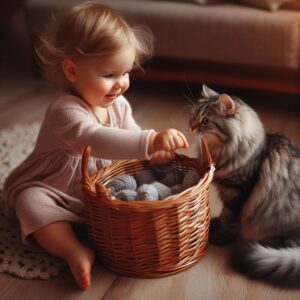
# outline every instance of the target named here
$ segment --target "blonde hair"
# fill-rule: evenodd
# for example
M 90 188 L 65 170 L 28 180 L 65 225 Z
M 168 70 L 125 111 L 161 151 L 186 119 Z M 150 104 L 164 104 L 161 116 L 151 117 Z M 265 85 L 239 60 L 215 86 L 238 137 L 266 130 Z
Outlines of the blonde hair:
M 65 86 L 67 82 L 61 66 L 63 59 L 79 56 L 96 56 L 100 58 L 112 55 L 118 51 L 127 43 L 135 49 L 136 54 L 134 66 L 141 66 L 142 62 L 151 56 L 152 52 L 152 34 L 146 27 L 130 27 L 122 17 L 114 10 L 106 6 L 93 2 L 85 2 L 66 11 L 58 18 L 54 17 L 44 32 L 37 40 L 35 44 L 35 52 L 38 64 L 43 75 L 49 80 Z

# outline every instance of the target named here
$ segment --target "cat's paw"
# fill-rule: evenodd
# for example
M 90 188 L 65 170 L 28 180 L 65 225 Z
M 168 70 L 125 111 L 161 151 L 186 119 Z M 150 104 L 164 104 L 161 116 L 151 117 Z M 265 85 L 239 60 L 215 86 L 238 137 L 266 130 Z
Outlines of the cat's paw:
M 220 218 L 212 218 L 210 222 L 209 242 L 212 244 L 217 245 L 226 245 L 232 243 L 235 239 L 236 235 L 235 232 L 232 232 L 226 228 L 222 226 L 222 224 Z

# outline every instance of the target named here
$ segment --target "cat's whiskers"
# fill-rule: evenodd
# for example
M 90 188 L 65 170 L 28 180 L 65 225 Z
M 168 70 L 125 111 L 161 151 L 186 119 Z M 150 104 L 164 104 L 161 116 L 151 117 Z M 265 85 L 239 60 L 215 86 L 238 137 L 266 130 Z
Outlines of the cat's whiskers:
M 185 85 L 187 89 L 187 91 L 188 91 L 192 101 L 193 101 L 194 105 L 195 103 L 197 98 L 196 98 L 191 89 L 187 81 L 185 79 Z
M 203 151 L 202 138 L 202 134 L 200 133 L 199 132 L 197 141 L 198 145 L 198 157 L 201 163 L 202 161 L 203 163 Z
M 189 107 L 193 110 L 197 109 L 196 108 L 196 105 L 195 100 L 191 98 L 186 94 L 184 93 L 183 95 L 186 100 L 188 100 L 189 104 L 190 103 Z

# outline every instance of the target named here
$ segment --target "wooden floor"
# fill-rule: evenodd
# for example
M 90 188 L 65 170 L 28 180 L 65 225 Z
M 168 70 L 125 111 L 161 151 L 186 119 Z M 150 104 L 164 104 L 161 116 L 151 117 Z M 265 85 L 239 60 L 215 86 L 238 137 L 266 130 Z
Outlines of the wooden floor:
M 41 299 L 45 300 L 50 299 L 56 300 L 61 299 L 122 299 L 142 300 L 163 299 L 181 300 L 200 299 L 210 300 L 221 299 L 268 299 L 277 300 L 300 299 L 300 291 L 285 291 L 279 290 L 262 283 L 248 280 L 235 272 L 227 262 L 231 247 L 223 247 L 209 246 L 207 253 L 196 265 L 185 271 L 173 276 L 157 279 L 137 279 L 121 276 L 104 269 L 97 261 L 92 272 L 92 287 L 85 292 L 78 289 L 68 271 L 63 272 L 59 277 L 45 281 L 39 280 L 24 280 L 5 274 L 0 274 L 0 299 L 16 299 L 29 300 Z M 192 98 L 184 85 L 172 84 L 144 83 L 134 82 L 126 95 L 132 104 L 136 119 L 143 128 L 154 128 L 158 130 L 167 127 L 175 127 L 188 134 L 187 125 L 189 104 L 184 94 Z M 0 77 L 0 130 L 18 123 L 42 120 L 46 107 L 55 96 L 55 90 L 39 79 L 14 75 Z M 264 93 L 252 93 L 234 90 L 235 94 L 249 97 L 249 101 L 259 112 L 267 129 L 284 133 L 294 140 L 296 144 L 300 147 L 300 98 L 283 95 L 275 95 Z M 220 209 L 220 203 L 213 189 L 211 195 L 212 214 L 216 215 Z M 185 153 L 192 156 L 196 154 L 193 141 L 189 136 L 192 145 L 190 149 Z M 191 92 L 195 94 L 199 87 L 191 86 Z

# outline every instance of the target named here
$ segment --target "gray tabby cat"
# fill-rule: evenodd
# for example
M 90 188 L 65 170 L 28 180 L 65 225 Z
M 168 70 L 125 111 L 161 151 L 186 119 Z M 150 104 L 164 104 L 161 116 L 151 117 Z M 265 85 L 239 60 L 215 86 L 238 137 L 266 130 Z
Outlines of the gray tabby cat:
M 211 219 L 210 243 L 222 245 L 234 242 L 238 237 L 238 242 L 231 260 L 238 271 L 253 278 L 260 279 L 279 286 L 300 288 L 300 150 L 285 137 L 278 134 L 266 134 L 259 118 L 253 109 L 241 100 L 224 94 L 220 95 L 204 85 L 202 91 L 202 96 L 191 115 L 190 122 L 190 127 L 206 138 L 213 159 L 216 165 L 216 169 L 214 181 L 216 185 L 223 203 L 223 209 L 220 217 Z

